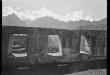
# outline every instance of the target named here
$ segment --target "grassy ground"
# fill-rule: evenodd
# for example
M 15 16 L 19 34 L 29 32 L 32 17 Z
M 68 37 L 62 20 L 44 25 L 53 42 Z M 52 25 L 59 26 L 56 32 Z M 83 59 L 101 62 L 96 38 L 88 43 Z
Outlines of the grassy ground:
M 98 69 L 96 70 L 91 70 L 80 72 L 69 74 L 64 74 L 67 75 L 107 75 L 107 70 L 105 69 Z

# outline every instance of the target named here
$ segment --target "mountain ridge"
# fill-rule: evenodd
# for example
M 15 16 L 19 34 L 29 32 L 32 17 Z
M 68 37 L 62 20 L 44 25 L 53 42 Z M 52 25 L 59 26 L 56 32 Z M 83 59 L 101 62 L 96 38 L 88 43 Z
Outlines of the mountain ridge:
M 88 30 L 107 30 L 107 18 L 105 18 L 99 21 L 92 21 L 94 22 L 84 20 L 74 21 L 69 21 L 67 22 L 61 21 L 57 19 L 51 18 L 53 17 L 47 17 L 49 16 L 45 17 L 39 18 L 33 21 L 29 20 L 20 20 L 15 14 L 11 14 L 13 15 L 10 15 L 2 17 L 2 26 L 8 25 L 9 26 L 19 26 L 34 27 L 49 28 L 63 29 L 67 29 L 71 30 L 76 29 L 80 29 L 81 31 L 81 29 L 85 30 L 83 29 Z

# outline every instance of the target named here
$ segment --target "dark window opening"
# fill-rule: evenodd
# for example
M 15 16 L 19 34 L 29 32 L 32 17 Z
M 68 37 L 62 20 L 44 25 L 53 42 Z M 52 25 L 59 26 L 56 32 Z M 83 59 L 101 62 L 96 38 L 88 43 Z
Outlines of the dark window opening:
M 93 56 L 106 56 L 107 48 L 107 44 L 106 46 L 107 40 L 105 36 L 99 36 L 94 38 L 93 51 Z
M 63 38 L 62 36 L 62 47 L 65 48 L 72 48 L 73 38 L 70 36 L 66 36 L 66 34 Z
M 62 47 L 65 48 L 66 48 L 66 37 L 62 37 Z

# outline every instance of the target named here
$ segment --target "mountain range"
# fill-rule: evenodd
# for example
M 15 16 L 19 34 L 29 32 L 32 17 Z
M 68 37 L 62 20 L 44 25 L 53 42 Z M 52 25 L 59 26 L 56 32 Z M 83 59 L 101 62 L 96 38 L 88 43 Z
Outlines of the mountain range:
M 76 30 L 74 29 L 79 30 L 107 30 L 107 18 L 105 18 L 99 21 L 94 21 L 92 22 L 84 20 L 74 21 L 67 21 L 69 22 L 60 21 L 51 17 L 47 17 L 37 18 L 37 19 L 33 21 L 29 20 L 22 20 L 15 15 L 16 14 L 12 14 L 7 16 L 2 16 L 2 26 L 17 26 L 30 27 L 34 27 L 49 28 L 61 29 Z

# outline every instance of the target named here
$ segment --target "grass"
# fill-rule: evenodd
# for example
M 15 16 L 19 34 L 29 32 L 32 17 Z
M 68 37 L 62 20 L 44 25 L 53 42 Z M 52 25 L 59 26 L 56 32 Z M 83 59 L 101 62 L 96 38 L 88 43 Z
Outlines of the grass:
M 67 75 L 107 75 L 107 70 L 105 69 L 98 69 L 96 70 L 91 70 L 80 72 L 69 74 L 64 74 Z

